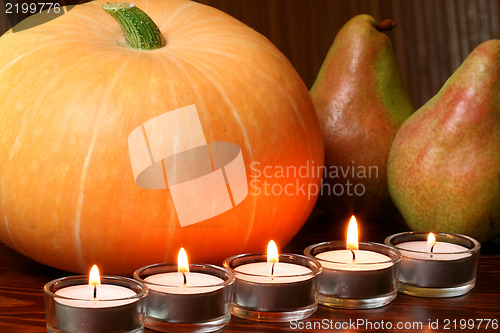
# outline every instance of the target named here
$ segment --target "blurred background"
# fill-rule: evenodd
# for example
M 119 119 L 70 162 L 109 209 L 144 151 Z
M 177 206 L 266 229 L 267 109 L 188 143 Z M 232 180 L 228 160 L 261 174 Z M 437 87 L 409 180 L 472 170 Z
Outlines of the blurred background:
M 312 86 L 321 65 L 338 31 L 349 19 L 358 14 L 370 14 L 377 20 L 392 18 L 398 25 L 393 31 L 387 33 L 392 40 L 404 80 L 416 107 L 420 107 L 437 92 L 447 79 L 474 48 L 487 39 L 500 38 L 500 0 L 199 0 L 197 1 L 217 8 L 233 16 L 261 33 L 276 45 L 289 59 L 303 79 L 308 89 Z M 29 14 L 5 14 L 5 3 L 38 2 L 30 0 L 0 0 L 0 35 L 25 17 Z M 56 2 L 67 4 L 86 2 L 81 0 L 57 0 Z

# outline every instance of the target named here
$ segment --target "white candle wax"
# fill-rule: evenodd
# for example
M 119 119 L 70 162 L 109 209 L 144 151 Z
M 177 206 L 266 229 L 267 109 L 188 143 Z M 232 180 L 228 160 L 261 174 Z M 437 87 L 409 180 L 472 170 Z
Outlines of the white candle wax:
M 361 250 L 354 250 L 355 256 L 355 261 L 353 261 L 353 256 L 351 250 L 335 250 L 323 252 L 315 256 L 321 263 L 324 268 L 352 271 L 363 271 L 384 269 L 392 266 L 391 258 L 383 254 L 371 251 Z
M 472 254 L 463 252 L 469 252 L 469 249 L 463 246 L 456 244 L 445 242 L 436 242 L 436 243 L 431 254 L 430 252 L 432 244 L 430 244 L 426 241 L 411 241 L 409 242 L 404 242 L 396 245 L 396 248 L 402 250 L 402 254 L 407 257 L 415 258 L 419 259 L 436 260 L 455 260 L 468 257 Z M 410 251 L 403 251 L 408 250 Z M 409 252 L 414 251 L 416 252 Z
M 272 283 L 287 283 L 303 281 L 312 277 L 309 275 L 304 275 L 312 272 L 312 270 L 304 266 L 288 263 L 280 262 L 274 263 L 274 270 L 272 269 L 273 263 L 269 262 L 257 262 L 253 263 L 245 264 L 239 266 L 234 269 L 236 273 L 236 277 L 243 280 L 251 282 Z M 272 270 L 274 274 L 271 274 Z M 237 274 L 242 273 L 244 274 Z
M 217 290 L 222 288 L 222 286 L 215 286 L 224 282 L 224 280 L 215 276 L 207 274 L 194 272 L 185 272 L 187 284 L 184 286 L 184 278 L 182 273 L 178 272 L 169 272 L 167 273 L 162 273 L 149 276 L 143 280 L 148 284 L 149 289 L 162 292 L 176 294 L 193 294 L 206 293 Z
M 132 303 L 137 299 L 126 299 L 138 295 L 132 290 L 125 287 L 115 285 L 103 284 L 97 286 L 97 298 L 94 300 L 93 293 L 93 286 L 81 284 L 83 285 L 71 286 L 63 288 L 55 292 L 56 295 L 72 299 L 56 298 L 56 301 L 61 304 L 74 307 L 89 308 L 102 308 L 115 307 Z

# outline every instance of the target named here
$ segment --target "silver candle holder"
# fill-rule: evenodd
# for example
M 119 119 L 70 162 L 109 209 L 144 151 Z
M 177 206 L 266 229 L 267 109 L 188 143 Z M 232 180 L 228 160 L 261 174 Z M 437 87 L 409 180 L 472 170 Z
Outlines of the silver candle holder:
M 244 254 L 227 258 L 222 264 L 236 275 L 234 299 L 232 309 L 233 315 L 240 318 L 258 321 L 281 322 L 306 318 L 313 314 L 317 309 L 316 297 L 318 286 L 318 278 L 321 271 L 321 265 L 315 260 L 301 255 L 289 254 L 282 254 L 278 255 L 279 262 L 275 263 L 275 273 L 284 267 L 283 274 L 273 277 L 273 263 L 267 263 L 267 255 Z M 253 273 L 240 271 L 239 268 L 249 264 L 264 265 L 265 269 L 269 268 L 269 272 L 262 274 L 258 272 Z M 295 268 L 304 273 L 294 273 Z
M 434 250 L 414 250 L 403 247 L 410 242 L 427 242 L 428 233 L 422 232 L 404 232 L 386 237 L 385 243 L 399 250 L 402 254 L 402 258 L 398 282 L 398 290 L 402 293 L 414 296 L 429 297 L 451 297 L 458 296 L 468 293 L 475 285 L 480 248 L 480 242 L 470 237 L 458 234 L 444 233 L 435 233 L 436 245 Z M 452 246 L 461 248 L 451 251 Z M 439 247 L 439 242 L 446 246 Z
M 46 324 L 48 333 L 70 333 L 74 332 L 83 333 L 102 333 L 125 332 L 130 333 L 143 332 L 144 326 L 144 316 L 143 301 L 148 292 L 144 284 L 125 277 L 102 277 L 101 281 L 103 285 L 114 287 L 118 290 L 117 295 L 120 295 L 120 290 L 129 290 L 132 296 L 91 300 L 74 297 L 61 296 L 60 292 L 73 287 L 88 287 L 88 276 L 72 276 L 54 280 L 44 285 L 44 297 L 46 316 Z M 89 296 L 91 292 L 89 287 Z
M 156 264 L 138 269 L 134 273 L 134 278 L 148 286 L 149 293 L 145 300 L 145 326 L 153 330 L 164 332 L 173 331 L 178 332 L 212 332 L 222 328 L 230 321 L 235 277 L 231 272 L 221 267 L 210 265 L 190 264 L 186 279 L 186 286 L 180 286 L 176 283 L 164 282 L 148 282 L 148 278 L 161 275 L 166 273 L 179 274 L 177 264 Z M 220 282 L 200 286 L 188 284 L 192 273 L 209 278 L 216 277 Z
M 306 248 L 304 252 L 308 257 L 316 258 L 324 268 L 320 278 L 318 300 L 319 304 L 335 308 L 358 309 L 365 309 L 381 307 L 390 303 L 398 295 L 396 286 L 399 262 L 401 258 L 400 254 L 392 248 L 381 244 L 359 242 L 359 250 L 383 255 L 381 260 L 376 254 L 374 262 L 355 262 L 353 257 L 353 262 L 344 262 L 317 258 L 322 254 L 332 251 L 343 251 L 347 248 L 345 241 L 333 241 L 315 244 Z

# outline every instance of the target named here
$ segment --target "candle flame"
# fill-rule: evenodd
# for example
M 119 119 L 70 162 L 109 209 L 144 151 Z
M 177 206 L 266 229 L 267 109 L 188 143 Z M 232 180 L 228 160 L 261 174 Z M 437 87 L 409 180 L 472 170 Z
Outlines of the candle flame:
M 275 263 L 279 261 L 278 257 L 279 257 L 276 243 L 272 240 L 268 243 L 267 252 L 267 262 L 275 262 Z
M 358 242 L 358 233 L 357 222 L 355 216 L 353 215 L 350 220 L 348 227 L 347 235 L 347 239 L 346 246 L 348 250 L 357 250 L 359 249 Z
M 181 248 L 178 255 L 178 272 L 189 272 L 189 265 L 188 261 L 187 254 L 184 248 L 181 247 Z
M 97 286 L 101 284 L 101 277 L 99 273 L 99 268 L 97 268 L 97 265 L 95 265 L 90 269 L 89 278 L 89 285 L 92 289 L 93 290 L 94 298 L 98 297 L 97 296 Z
M 435 235 L 433 233 L 429 233 L 427 240 L 427 243 L 430 247 L 430 251 L 431 253 L 434 252 L 434 248 L 437 243 L 436 240 Z M 432 257 L 432 254 L 429 256 Z
M 89 285 L 93 287 L 101 284 L 100 279 L 100 274 L 97 265 L 93 265 L 90 271 L 89 276 Z
M 436 239 L 434 234 L 432 232 L 430 233 L 429 234 L 427 238 L 427 244 L 430 246 L 434 245 L 436 243 Z
M 98 295 L 97 292 L 97 286 L 101 284 L 100 275 L 97 265 L 93 265 L 90 271 L 89 276 L 89 286 L 91 287 L 94 300 L 95 298 L 96 300 Z

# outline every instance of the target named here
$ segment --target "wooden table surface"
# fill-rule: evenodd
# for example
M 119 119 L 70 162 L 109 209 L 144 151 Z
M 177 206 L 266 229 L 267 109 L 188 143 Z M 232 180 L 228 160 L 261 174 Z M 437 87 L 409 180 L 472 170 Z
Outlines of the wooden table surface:
M 460 297 L 436 299 L 414 297 L 398 294 L 397 298 L 389 305 L 380 309 L 364 310 L 337 310 L 320 306 L 317 312 L 311 317 L 296 323 L 260 323 L 238 319 L 233 316 L 230 322 L 221 332 L 309 332 L 326 331 L 349 332 L 500 332 L 500 244 L 488 243 L 482 246 L 476 287 L 468 294 Z M 40 264 L 15 252 L 0 243 L 0 333 L 21 332 L 25 333 L 38 332 L 46 332 L 42 289 L 44 284 L 53 279 L 64 276 L 73 275 Z M 342 238 L 345 227 L 332 222 L 328 216 L 316 213 L 293 240 L 284 248 L 284 252 L 301 253 L 306 246 L 322 241 Z M 392 224 L 381 227 L 382 223 L 360 223 L 361 239 L 380 242 L 387 236 L 403 228 Z M 313 329 L 314 325 L 321 329 Z

